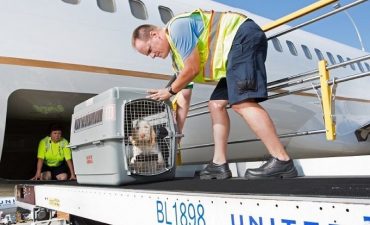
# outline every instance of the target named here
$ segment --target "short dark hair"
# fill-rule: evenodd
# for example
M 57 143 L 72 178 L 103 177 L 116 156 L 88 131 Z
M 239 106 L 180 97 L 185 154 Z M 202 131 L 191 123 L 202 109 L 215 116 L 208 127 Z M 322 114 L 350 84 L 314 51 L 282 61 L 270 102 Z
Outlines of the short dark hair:
M 133 32 L 132 37 L 132 46 L 135 47 L 135 40 L 140 40 L 145 41 L 149 40 L 151 31 L 159 29 L 157 26 L 149 24 L 139 25 Z
M 54 123 L 50 125 L 49 129 L 50 133 L 54 131 L 62 131 L 63 129 L 61 125 L 56 123 Z

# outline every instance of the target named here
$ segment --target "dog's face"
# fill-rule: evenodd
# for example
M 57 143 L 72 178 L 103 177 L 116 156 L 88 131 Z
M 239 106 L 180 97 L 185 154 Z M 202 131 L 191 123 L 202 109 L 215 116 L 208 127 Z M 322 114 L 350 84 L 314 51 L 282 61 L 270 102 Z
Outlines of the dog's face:
M 132 142 L 134 145 L 143 144 L 148 144 L 152 145 L 155 144 L 156 139 L 156 135 L 154 130 L 152 126 L 150 125 L 148 121 L 144 120 L 140 120 L 133 124 L 132 137 Z

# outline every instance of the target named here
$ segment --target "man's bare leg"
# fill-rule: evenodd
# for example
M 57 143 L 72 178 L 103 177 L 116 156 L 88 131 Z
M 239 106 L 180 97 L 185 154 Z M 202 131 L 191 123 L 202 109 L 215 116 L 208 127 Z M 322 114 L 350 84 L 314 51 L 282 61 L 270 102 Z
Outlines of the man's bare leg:
M 275 127 L 271 119 L 267 113 L 262 106 L 255 102 L 244 102 L 242 103 L 233 105 L 232 108 L 243 117 L 252 130 L 261 140 L 265 145 L 268 151 L 272 157 L 261 167 L 252 169 L 248 169 L 245 174 L 245 177 L 249 179 L 268 178 L 293 178 L 297 176 L 297 171 L 292 160 L 291 160 L 284 147 L 280 141 L 276 133 Z
M 230 128 L 230 121 L 228 113 L 226 108 L 227 102 L 226 100 L 211 100 L 208 104 L 209 110 L 211 114 L 213 133 L 215 146 L 213 159 L 212 162 L 207 165 L 207 167 L 202 170 L 200 174 L 200 179 L 229 179 L 232 175 L 228 165 L 226 157 L 227 147 L 227 142 L 229 134 Z
M 52 176 L 50 171 L 44 171 L 46 172 L 42 172 L 41 176 L 41 180 L 51 180 Z
M 214 142 L 215 146 L 214 151 L 213 163 L 220 164 L 226 163 L 227 159 L 226 160 L 227 142 L 230 130 L 230 121 L 228 113 L 226 108 L 227 104 L 228 104 L 226 100 L 213 100 L 209 102 L 208 106 L 211 116 L 213 132 Z
M 182 133 L 187 115 L 189 110 L 190 102 L 192 93 L 192 89 L 183 89 L 180 93 L 178 97 L 177 102 L 178 107 L 176 111 L 176 120 L 178 128 L 180 133 Z
M 67 180 L 68 176 L 67 173 L 62 173 L 60 174 L 59 174 L 56 176 L 57 180 Z
M 232 105 L 233 110 L 243 117 L 243 118 L 257 136 L 265 145 L 270 154 L 274 157 L 280 159 L 278 160 L 286 161 L 290 159 L 280 140 L 277 136 L 276 132 L 275 127 L 270 117 L 264 108 L 255 102 L 243 102 L 239 104 Z

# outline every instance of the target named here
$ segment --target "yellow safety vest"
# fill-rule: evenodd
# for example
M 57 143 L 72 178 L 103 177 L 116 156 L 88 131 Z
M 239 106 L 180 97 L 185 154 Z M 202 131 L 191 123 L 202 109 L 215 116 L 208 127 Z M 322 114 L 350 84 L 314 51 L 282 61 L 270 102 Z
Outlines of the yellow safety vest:
M 41 140 L 39 144 L 37 157 L 41 159 L 44 159 L 44 163 L 49 166 L 54 167 L 61 165 L 64 160 L 69 160 L 73 157 L 71 157 L 71 152 L 70 148 L 66 147 L 68 146 L 68 142 L 66 139 L 62 138 L 59 142 L 55 143 L 52 142 L 50 136 L 47 136 Z
M 194 80 L 196 82 L 217 81 L 226 76 L 226 67 L 227 57 L 236 33 L 239 27 L 247 18 L 245 15 L 233 12 L 226 12 L 204 11 L 199 9 L 189 13 L 182 14 L 171 19 L 167 24 L 166 31 L 168 41 L 171 48 L 173 65 L 175 70 L 180 71 L 184 68 L 184 62 L 179 52 L 173 42 L 169 34 L 171 29 L 172 22 L 178 18 L 189 17 L 193 14 L 198 13 L 200 14 L 204 25 L 203 31 L 198 40 L 197 46 L 200 56 L 200 71 Z

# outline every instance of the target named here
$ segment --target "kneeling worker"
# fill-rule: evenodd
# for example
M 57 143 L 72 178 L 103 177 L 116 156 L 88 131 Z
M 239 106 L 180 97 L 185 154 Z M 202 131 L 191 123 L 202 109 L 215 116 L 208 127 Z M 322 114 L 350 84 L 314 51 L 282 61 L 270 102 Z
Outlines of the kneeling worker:
M 76 177 L 73 166 L 71 151 L 68 147 L 68 141 L 62 137 L 62 130 L 60 126 L 56 125 L 52 125 L 50 131 L 50 136 L 45 137 L 39 142 L 37 158 L 38 158 L 37 165 L 37 170 L 35 175 L 31 180 L 49 180 L 53 179 L 60 180 L 68 180 L 68 171 L 66 165 L 67 164 L 70 174 L 70 180 L 76 179 Z

